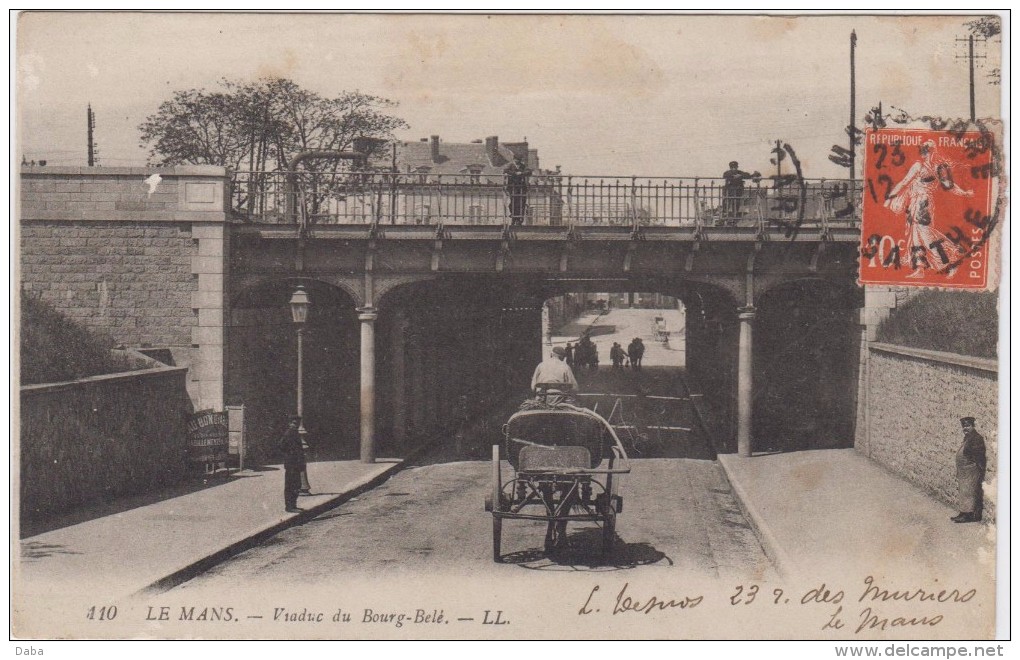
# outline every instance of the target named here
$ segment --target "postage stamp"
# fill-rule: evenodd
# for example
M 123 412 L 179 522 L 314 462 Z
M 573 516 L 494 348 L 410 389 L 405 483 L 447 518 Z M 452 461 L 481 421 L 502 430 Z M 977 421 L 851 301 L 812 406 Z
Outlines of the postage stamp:
M 860 281 L 866 284 L 929 286 L 966 289 L 984 289 L 988 286 L 991 254 L 988 244 L 994 228 L 992 224 L 994 193 L 993 137 L 989 132 L 894 128 L 880 128 L 865 131 L 865 148 L 862 238 Z

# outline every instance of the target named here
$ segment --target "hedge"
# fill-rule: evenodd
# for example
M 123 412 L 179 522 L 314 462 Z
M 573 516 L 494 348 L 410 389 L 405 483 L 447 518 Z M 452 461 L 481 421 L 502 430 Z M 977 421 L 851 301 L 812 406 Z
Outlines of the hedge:
M 887 343 L 985 358 L 997 358 L 998 324 L 998 294 L 990 292 L 977 292 L 925 290 L 905 302 L 880 324 L 878 330 L 878 340 Z
M 70 381 L 91 376 L 131 370 L 132 366 L 129 359 L 110 353 L 114 341 L 110 337 L 97 335 L 62 314 L 41 300 L 23 295 L 21 299 L 20 346 L 21 372 L 21 385 Z

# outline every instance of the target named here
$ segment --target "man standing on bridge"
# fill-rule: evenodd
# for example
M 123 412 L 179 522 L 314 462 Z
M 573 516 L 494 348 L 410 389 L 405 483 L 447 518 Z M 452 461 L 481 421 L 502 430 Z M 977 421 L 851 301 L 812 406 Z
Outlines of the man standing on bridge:
M 736 224 L 740 217 L 740 210 L 744 195 L 744 180 L 749 179 L 760 179 L 760 173 L 756 171 L 752 174 L 740 170 L 738 161 L 730 161 L 728 170 L 723 175 L 724 180 L 723 193 L 723 218 L 724 224 Z
M 510 208 L 511 224 L 516 226 L 524 224 L 528 195 L 528 179 L 532 172 L 523 161 L 519 155 L 515 155 L 512 163 L 503 170 L 506 177 L 506 191 Z
M 534 373 L 531 383 L 531 388 L 533 392 L 541 385 L 552 386 L 565 391 L 574 391 L 578 390 L 578 384 L 570 367 L 565 363 L 566 353 L 564 348 L 558 346 L 553 348 L 549 357 L 538 365 Z

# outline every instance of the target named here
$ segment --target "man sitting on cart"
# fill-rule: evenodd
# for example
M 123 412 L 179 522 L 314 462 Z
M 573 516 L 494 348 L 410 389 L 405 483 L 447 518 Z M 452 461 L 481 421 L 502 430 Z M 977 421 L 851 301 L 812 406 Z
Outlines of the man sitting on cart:
M 554 388 L 565 394 L 578 390 L 578 384 L 570 367 L 565 361 L 567 351 L 561 347 L 557 346 L 552 349 L 550 356 L 538 365 L 534 373 L 531 383 L 531 391 L 546 391 Z

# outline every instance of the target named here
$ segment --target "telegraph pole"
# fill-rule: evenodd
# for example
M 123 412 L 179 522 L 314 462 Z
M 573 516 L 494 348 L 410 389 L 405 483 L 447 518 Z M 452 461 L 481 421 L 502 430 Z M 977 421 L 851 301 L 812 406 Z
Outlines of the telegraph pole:
M 966 39 L 960 38 L 955 39 L 956 43 L 967 42 L 967 55 L 956 54 L 956 59 L 963 59 L 965 56 L 968 60 L 969 72 L 969 102 L 970 120 L 972 123 L 976 122 L 975 83 L 975 76 L 976 60 L 982 60 L 987 59 L 987 55 L 983 54 L 979 55 L 975 55 L 975 36 L 971 33 Z M 977 41 L 981 44 L 987 43 L 987 39 L 979 37 Z
M 855 182 L 855 154 L 856 150 L 855 139 L 855 130 L 856 126 L 855 119 L 855 52 L 857 39 L 855 30 L 852 30 L 850 37 L 850 106 L 849 137 L 849 150 L 850 178 L 851 182 Z
M 95 164 L 95 150 L 94 137 L 95 117 L 90 104 L 88 104 L 87 109 L 87 163 L 89 167 L 93 167 Z
M 973 124 L 976 120 L 975 98 L 974 61 L 974 35 L 969 35 L 968 43 L 969 49 L 969 75 L 970 107 L 970 120 Z

